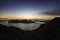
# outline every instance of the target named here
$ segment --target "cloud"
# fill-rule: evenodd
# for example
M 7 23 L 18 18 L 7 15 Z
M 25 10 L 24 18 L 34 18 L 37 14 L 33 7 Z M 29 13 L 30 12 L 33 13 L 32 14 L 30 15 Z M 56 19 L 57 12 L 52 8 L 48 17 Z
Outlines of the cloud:
M 55 9 L 57 10 L 52 10 L 47 12 L 43 12 L 42 14 L 47 15 L 60 15 L 60 9 Z

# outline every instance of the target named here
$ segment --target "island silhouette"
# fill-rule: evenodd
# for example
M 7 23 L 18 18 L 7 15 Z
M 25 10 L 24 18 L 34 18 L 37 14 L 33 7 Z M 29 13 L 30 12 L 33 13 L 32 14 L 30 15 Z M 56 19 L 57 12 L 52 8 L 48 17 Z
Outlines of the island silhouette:
M 11 20 L 7 23 L 36 23 L 34 21 L 28 20 Z

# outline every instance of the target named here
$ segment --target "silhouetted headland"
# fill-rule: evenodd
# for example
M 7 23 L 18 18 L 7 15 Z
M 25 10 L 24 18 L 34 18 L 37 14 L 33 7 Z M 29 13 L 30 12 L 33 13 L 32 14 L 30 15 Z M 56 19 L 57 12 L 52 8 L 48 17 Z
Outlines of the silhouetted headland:
M 45 39 L 51 40 L 50 39 L 56 40 L 54 39 L 60 40 L 60 17 L 57 17 L 48 22 L 40 26 L 44 29 L 45 29 L 46 33 L 45 35 Z
M 46 23 L 41 25 L 42 26 L 37 29 L 32 31 L 24 31 L 18 28 L 12 27 L 14 26 L 8 27 L 4 25 L 0 24 L 0 40 L 56 40 L 54 39 L 60 40 L 60 17 L 57 17 L 52 20 Z
M 7 23 L 36 23 L 34 21 L 26 20 L 11 20 Z

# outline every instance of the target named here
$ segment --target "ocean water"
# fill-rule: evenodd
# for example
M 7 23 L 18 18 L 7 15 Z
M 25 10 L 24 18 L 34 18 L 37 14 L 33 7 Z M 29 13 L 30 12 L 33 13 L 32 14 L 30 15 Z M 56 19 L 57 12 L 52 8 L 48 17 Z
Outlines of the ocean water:
M 7 26 L 10 27 L 8 26 L 13 26 L 17 28 L 20 28 L 22 30 L 34 30 L 40 27 L 40 25 L 45 23 L 46 22 L 41 22 L 35 21 L 35 23 L 8 23 L 6 20 L 5 22 L 1 22 L 2 24 Z
M 0 22 L 0 24 L 1 24 L 5 25 L 9 27 L 9 26 L 13 26 L 17 28 L 20 28 L 22 30 L 34 30 L 40 27 L 40 25 L 45 23 L 46 22 L 41 22 L 35 21 L 35 23 L 9 23 L 6 21 L 2 22 Z

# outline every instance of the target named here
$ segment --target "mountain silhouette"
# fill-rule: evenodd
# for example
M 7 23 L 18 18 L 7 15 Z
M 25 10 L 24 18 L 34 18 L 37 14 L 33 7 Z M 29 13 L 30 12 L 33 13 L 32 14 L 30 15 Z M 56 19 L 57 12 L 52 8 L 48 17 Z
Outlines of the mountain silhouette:
M 40 26 L 42 27 L 42 28 L 46 30 L 46 32 L 45 39 L 49 39 L 47 40 L 51 39 L 55 40 L 55 39 L 59 40 L 58 39 L 60 40 L 60 17 L 57 17 L 52 20 Z
M 31 31 L 24 31 L 18 28 L 12 26 L 8 27 L 4 25 L 0 24 L 0 40 L 60 40 L 60 17 L 57 17 L 55 18 L 50 21 L 46 22 L 46 23 L 41 25 L 38 29 Z
M 36 23 L 34 21 L 26 20 L 11 20 L 7 23 Z
M 45 27 L 47 29 L 53 30 L 53 28 L 57 28 L 57 27 L 60 27 L 60 17 L 56 17 L 56 18 L 54 18 L 53 20 L 47 22 L 47 23 L 44 24 L 43 27 Z M 50 27 L 50 28 L 49 27 Z M 52 27 L 52 28 L 51 27 Z M 50 28 L 51 28 L 51 29 Z

